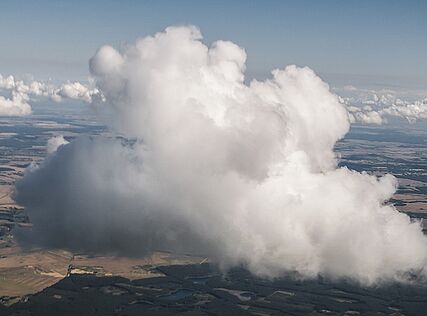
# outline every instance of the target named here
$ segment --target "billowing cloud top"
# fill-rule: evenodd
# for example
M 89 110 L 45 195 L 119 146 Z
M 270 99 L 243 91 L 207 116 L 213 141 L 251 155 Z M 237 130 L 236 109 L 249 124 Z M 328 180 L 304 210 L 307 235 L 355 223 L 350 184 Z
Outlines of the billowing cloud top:
M 185 27 L 169 27 L 163 32 L 141 39 L 121 52 L 109 46 L 102 46 L 90 62 L 91 71 L 110 111 L 112 128 L 125 139 L 84 138 L 60 147 L 38 168 L 31 171 L 17 184 L 16 199 L 26 207 L 34 224 L 31 239 L 45 245 L 96 251 L 131 252 L 135 255 L 155 249 L 166 249 L 203 253 L 225 267 L 242 264 L 256 274 L 264 276 L 278 276 L 288 271 L 295 271 L 305 276 L 347 277 L 369 284 L 382 280 L 403 279 L 407 272 L 420 273 L 427 261 L 427 244 L 419 223 L 411 223 L 408 217 L 385 203 L 395 191 L 397 181 L 390 175 L 380 178 L 338 167 L 332 147 L 349 130 L 349 118 L 345 107 L 322 80 L 310 69 L 291 66 L 273 72 L 270 80 L 244 83 L 246 52 L 232 42 L 218 41 L 207 47 L 201 40 L 201 33 L 195 26 Z

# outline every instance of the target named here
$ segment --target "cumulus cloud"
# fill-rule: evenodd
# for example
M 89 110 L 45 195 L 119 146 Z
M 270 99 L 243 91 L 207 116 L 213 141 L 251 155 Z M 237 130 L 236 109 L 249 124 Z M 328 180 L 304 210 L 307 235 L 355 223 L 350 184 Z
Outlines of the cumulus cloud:
M 0 116 L 19 116 L 31 114 L 31 106 L 27 103 L 27 99 L 25 95 L 22 95 L 18 93 L 14 92 L 11 98 L 6 98 L 0 95 Z
M 352 123 L 375 124 L 379 125 L 387 122 L 387 117 L 400 117 L 412 123 L 418 120 L 427 118 L 427 98 L 417 99 L 416 93 L 408 93 L 404 91 L 380 90 L 359 89 L 353 86 L 346 86 L 342 89 L 334 89 L 340 96 L 340 102 L 345 105 L 349 113 L 349 118 Z M 421 93 L 421 96 L 425 96 L 425 93 Z
M 3 77 L 0 73 L 0 89 L 13 89 L 15 86 L 15 80 L 13 76 Z
M 22 91 L 22 87 L 16 82 L 13 76 L 3 77 L 0 73 L 0 90 L 11 90 L 11 97 L 0 96 L 0 116 L 18 116 L 27 115 L 31 113 L 31 108 L 28 102 L 28 98 L 27 94 Z
M 374 110 L 369 106 L 360 107 L 349 105 L 346 106 L 348 113 L 349 119 L 351 123 L 356 123 L 375 124 L 379 125 L 384 124 L 385 120 L 382 115 L 378 112 Z
M 92 88 L 79 82 L 70 82 L 61 85 L 60 87 L 54 90 L 52 96 L 51 96 L 54 101 L 59 102 L 64 98 L 79 100 L 83 101 L 87 103 L 92 103 L 92 97 L 99 94 L 99 92 L 96 88 Z
M 94 96 L 102 98 L 97 89 L 92 86 L 91 82 L 87 85 L 77 82 L 69 82 L 56 86 L 52 84 L 33 80 L 33 81 L 26 82 L 17 79 L 11 75 L 4 77 L 0 73 L 0 91 L 8 91 L 13 96 L 9 98 L 0 95 L 0 115 L 7 116 L 19 116 L 31 114 L 31 107 L 29 102 L 32 98 L 39 97 L 43 97 L 48 98 L 56 102 L 60 102 L 65 99 L 70 99 L 79 100 L 87 103 L 91 103 Z
M 51 154 L 57 151 L 57 150 L 60 146 L 70 143 L 61 135 L 57 136 L 55 136 L 49 139 L 47 143 L 47 153 L 50 154 Z
M 242 48 L 229 41 L 218 41 L 208 47 L 201 40 L 201 32 L 195 27 L 168 27 L 164 32 L 140 39 L 120 52 L 109 46 L 101 47 L 89 63 L 99 90 L 105 98 L 105 107 L 109 109 L 111 128 L 121 137 L 105 138 L 82 138 L 60 147 L 39 166 L 16 184 L 15 199 L 25 206 L 34 225 L 29 239 L 43 245 L 101 252 L 143 254 L 154 249 L 194 252 L 208 256 L 224 267 L 244 264 L 253 274 L 275 277 L 294 270 L 306 277 L 324 276 L 334 278 L 346 277 L 368 284 L 383 280 L 402 279 L 409 272 L 420 273 L 427 263 L 427 243 L 420 226 L 386 203 L 396 189 L 396 179 L 389 175 L 380 178 L 338 167 L 333 146 L 349 129 L 348 112 L 338 98 L 311 69 L 292 66 L 273 71 L 271 79 L 244 84 L 246 53 Z
M 395 116 L 401 117 L 406 119 L 410 122 L 414 122 L 418 119 L 424 118 L 423 119 L 427 118 L 427 99 L 416 101 L 413 103 L 403 103 L 393 104 L 380 110 L 380 112 L 386 115 Z
M 9 90 L 22 95 L 29 96 L 48 96 L 53 93 L 53 86 L 49 84 L 37 81 L 33 81 L 25 82 L 21 80 L 16 79 L 15 77 L 11 75 L 4 77 L 0 73 L 0 90 Z

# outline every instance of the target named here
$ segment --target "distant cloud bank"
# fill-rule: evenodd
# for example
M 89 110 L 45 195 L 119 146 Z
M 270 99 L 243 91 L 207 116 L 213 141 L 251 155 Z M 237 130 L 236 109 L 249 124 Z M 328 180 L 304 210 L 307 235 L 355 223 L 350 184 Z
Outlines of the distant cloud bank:
M 351 86 L 347 86 L 340 89 L 334 89 L 334 92 L 338 94 L 341 103 L 345 105 L 349 113 L 350 123 L 375 124 L 381 124 L 386 123 L 388 117 L 399 117 L 405 119 L 409 122 L 412 123 L 419 119 L 427 119 L 427 98 L 416 99 L 418 96 L 410 92 L 389 90 L 377 90 L 361 89 Z M 424 95 L 426 97 L 427 91 Z
M 3 76 L 0 73 L 0 93 L 8 95 L 0 95 L 0 116 L 22 116 L 31 114 L 32 111 L 30 102 L 36 98 L 48 98 L 55 102 L 60 102 L 64 99 L 69 99 L 80 100 L 87 103 L 91 103 L 93 95 L 98 95 L 99 91 L 90 84 L 86 85 L 79 82 L 69 82 L 58 85 L 32 80 L 31 81 L 17 80 L 13 75 Z

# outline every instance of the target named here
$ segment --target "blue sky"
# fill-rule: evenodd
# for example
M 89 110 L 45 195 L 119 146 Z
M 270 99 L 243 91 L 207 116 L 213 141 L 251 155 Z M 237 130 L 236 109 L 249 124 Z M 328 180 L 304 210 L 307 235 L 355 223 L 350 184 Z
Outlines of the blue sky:
M 420 88 L 427 85 L 427 1 L 246 1 L 79 1 L 38 1 L 2 0 L 0 4 L 0 73 L 20 75 L 30 74 L 41 79 L 85 79 L 88 75 L 87 62 L 99 46 L 107 43 L 119 47 L 140 37 L 162 30 L 167 26 L 177 24 L 194 24 L 200 27 L 208 44 L 217 39 L 229 39 L 245 48 L 248 54 L 248 77 L 265 78 L 271 69 L 291 64 L 308 65 L 327 80 L 335 84 L 376 85 L 391 85 Z

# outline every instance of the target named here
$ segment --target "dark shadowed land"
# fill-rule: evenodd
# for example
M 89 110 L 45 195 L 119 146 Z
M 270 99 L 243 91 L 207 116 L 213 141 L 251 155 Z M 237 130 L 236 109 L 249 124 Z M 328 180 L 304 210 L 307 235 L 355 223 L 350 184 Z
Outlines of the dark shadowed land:
M 424 315 L 427 308 L 427 287 L 414 285 L 410 286 L 399 284 L 367 289 L 349 283 L 339 282 L 334 283 L 320 280 L 314 281 L 300 281 L 290 278 L 283 278 L 271 281 L 254 277 L 243 269 L 234 269 L 222 276 L 211 264 L 197 264 L 195 265 L 177 265 L 158 267 L 157 271 L 161 272 L 164 276 L 132 281 L 122 277 L 97 277 L 93 275 L 72 275 L 60 281 L 56 284 L 4 310 L 5 315 L 143 315 L 171 315 L 175 314 L 194 315 Z

